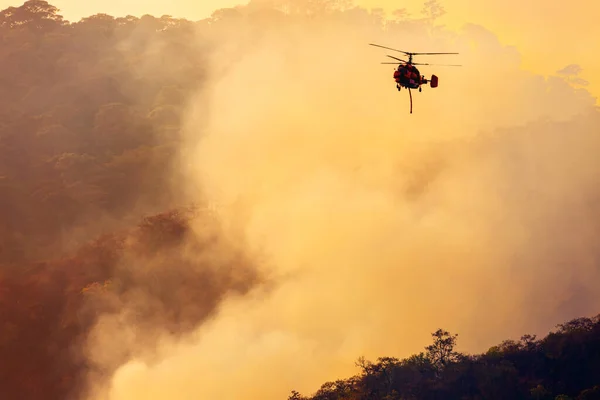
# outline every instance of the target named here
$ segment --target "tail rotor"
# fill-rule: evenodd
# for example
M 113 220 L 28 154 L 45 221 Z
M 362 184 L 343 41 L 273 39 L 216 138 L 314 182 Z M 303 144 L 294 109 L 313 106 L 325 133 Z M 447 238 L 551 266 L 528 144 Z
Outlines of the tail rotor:
M 431 88 L 435 88 L 438 87 L 438 77 L 436 75 L 432 75 L 430 81 L 429 80 L 430 86 Z

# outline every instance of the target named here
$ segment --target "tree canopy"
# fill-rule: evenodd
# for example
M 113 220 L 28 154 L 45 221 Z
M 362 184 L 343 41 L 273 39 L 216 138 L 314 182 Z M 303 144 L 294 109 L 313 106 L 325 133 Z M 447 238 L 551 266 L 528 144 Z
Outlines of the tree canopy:
M 507 340 L 482 354 L 470 355 L 457 352 L 455 348 L 458 335 L 440 329 L 432 334 L 433 341 L 423 352 L 405 359 L 382 357 L 373 362 L 360 359 L 357 364 L 360 368 L 359 374 L 348 379 L 325 383 L 313 396 L 303 396 L 294 390 L 287 400 L 347 400 L 370 399 L 400 400 L 459 399 L 508 399 L 587 400 L 600 398 L 600 315 L 592 318 L 586 317 L 577 318 L 562 324 L 541 340 L 532 335 L 523 335 L 519 341 Z

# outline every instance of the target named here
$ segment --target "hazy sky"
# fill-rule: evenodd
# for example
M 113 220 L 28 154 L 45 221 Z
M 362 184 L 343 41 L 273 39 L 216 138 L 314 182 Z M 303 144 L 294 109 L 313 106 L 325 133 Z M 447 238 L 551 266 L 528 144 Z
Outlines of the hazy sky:
M 588 88 L 595 96 L 600 97 L 600 50 L 597 39 L 600 35 L 600 26 L 597 22 L 600 11 L 600 2 L 596 0 L 571 0 L 565 7 L 561 1 L 529 0 L 525 2 L 517 0 L 488 0 L 480 2 L 469 0 L 442 0 L 448 14 L 443 21 L 451 27 L 459 27 L 466 22 L 478 23 L 495 32 L 502 43 L 516 46 L 523 57 L 523 68 L 542 74 L 551 74 L 569 64 L 580 64 L 583 70 L 580 76 L 590 82 Z M 69 20 L 76 20 L 84 16 L 102 12 L 114 15 L 141 15 L 146 13 L 158 16 L 166 14 L 195 20 L 209 16 L 213 10 L 238 4 L 247 4 L 245 0 L 205 0 L 201 1 L 181 0 L 174 0 L 167 2 L 156 0 L 90 0 L 86 1 L 70 0 L 55 0 L 50 2 L 62 10 L 62 14 Z M 405 0 L 401 2 L 390 0 L 355 0 L 356 4 L 367 7 L 379 7 L 389 10 L 404 7 L 415 13 L 419 12 L 425 0 Z M 2 8 L 23 3 L 19 1 L 0 0 Z M 403 47 L 410 47 L 410 43 L 392 43 L 391 45 Z

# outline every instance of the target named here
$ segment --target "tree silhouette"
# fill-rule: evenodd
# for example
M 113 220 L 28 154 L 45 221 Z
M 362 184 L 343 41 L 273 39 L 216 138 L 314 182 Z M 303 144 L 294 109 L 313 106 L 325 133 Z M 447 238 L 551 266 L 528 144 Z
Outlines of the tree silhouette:
M 426 352 L 401 360 L 391 357 L 383 357 L 372 363 L 361 356 L 356 363 L 360 370 L 360 375 L 348 379 L 345 384 L 338 382 L 326 384 L 311 397 L 303 397 L 297 392 L 292 393 L 298 399 L 404 399 L 488 399 L 492 400 L 515 399 L 543 399 L 568 400 L 597 399 L 600 393 L 599 376 L 595 374 L 600 365 L 600 316 L 575 319 L 558 326 L 556 330 L 540 340 L 531 335 L 524 335 L 520 342 L 508 340 L 481 355 L 465 355 L 454 350 L 457 336 L 442 329 L 432 333 L 433 343 L 426 347 Z M 573 355 L 571 347 L 577 344 L 591 351 L 577 355 L 581 368 L 585 369 L 585 379 L 581 379 L 581 370 L 562 369 Z M 558 342 L 562 346 L 560 355 L 553 351 Z M 582 338 L 575 335 L 585 333 Z M 593 377 L 588 371 L 594 371 Z
M 441 370 L 449 364 L 458 361 L 459 354 L 454 350 L 456 345 L 457 334 L 453 335 L 446 331 L 439 328 L 436 332 L 432 333 L 433 343 L 426 347 L 426 354 L 432 365 L 439 370 Z

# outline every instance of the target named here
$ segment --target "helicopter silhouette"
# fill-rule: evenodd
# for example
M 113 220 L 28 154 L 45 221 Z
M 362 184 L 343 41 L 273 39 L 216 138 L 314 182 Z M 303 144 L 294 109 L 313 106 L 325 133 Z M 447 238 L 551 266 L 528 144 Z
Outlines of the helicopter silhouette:
M 429 83 L 431 88 L 435 88 L 438 87 L 438 78 L 434 73 L 429 80 L 419 71 L 416 65 L 458 66 L 462 65 L 450 64 L 440 64 L 418 63 L 412 63 L 413 56 L 418 55 L 454 55 L 460 53 L 422 53 L 408 52 L 376 44 L 369 43 L 369 45 L 386 49 L 406 54 L 408 57 L 408 61 L 389 55 L 386 56 L 398 61 L 399 62 L 383 62 L 380 64 L 399 64 L 393 75 L 396 85 L 397 90 L 400 91 L 402 87 L 408 89 L 410 98 L 410 112 L 412 115 L 412 96 L 411 89 L 418 89 L 420 93 L 422 90 L 422 85 Z

